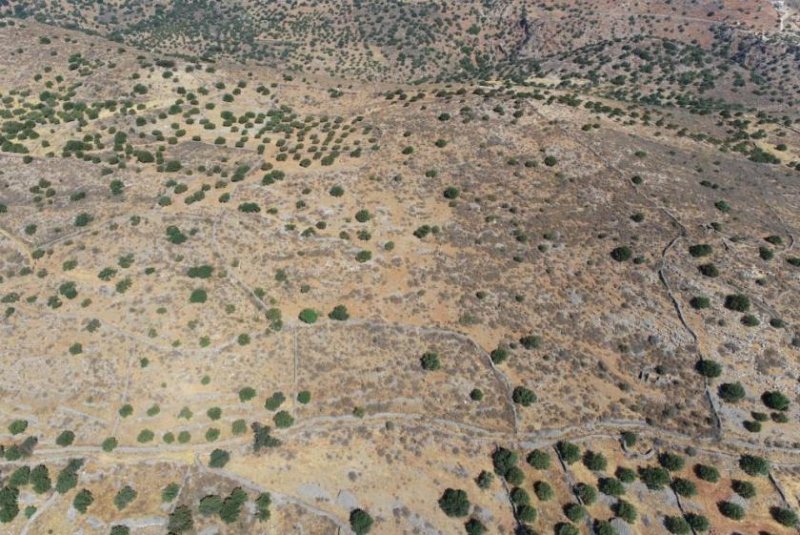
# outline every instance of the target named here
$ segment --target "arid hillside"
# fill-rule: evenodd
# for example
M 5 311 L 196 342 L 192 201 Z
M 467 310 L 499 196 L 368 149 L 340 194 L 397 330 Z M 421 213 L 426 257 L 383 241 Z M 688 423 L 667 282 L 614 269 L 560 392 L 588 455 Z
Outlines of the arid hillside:
M 381 2 L 84 2 L 9 2 L 0 23 L 0 188 L 0 533 L 29 534 L 552 534 L 797 534 L 800 499 L 800 179 L 799 46 L 793 40 L 794 2 L 473 3 Z

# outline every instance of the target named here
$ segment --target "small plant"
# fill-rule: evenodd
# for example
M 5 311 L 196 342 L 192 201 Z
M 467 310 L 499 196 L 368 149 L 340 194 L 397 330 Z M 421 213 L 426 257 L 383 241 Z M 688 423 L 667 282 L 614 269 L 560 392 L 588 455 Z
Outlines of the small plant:
M 138 494 L 131 486 L 126 485 L 118 492 L 114 498 L 114 503 L 118 510 L 122 510 L 126 508 L 129 504 L 135 500 Z
M 740 312 L 745 312 L 749 310 L 750 306 L 750 302 L 748 297 L 742 294 L 732 294 L 727 296 L 726 297 L 724 306 L 730 310 Z
M 552 500 L 555 494 L 552 488 L 547 482 L 543 481 L 537 481 L 534 485 L 534 491 L 538 499 L 542 501 L 547 501 Z
M 512 395 L 512 400 L 517 404 L 527 407 L 531 405 L 537 401 L 537 397 L 535 393 L 526 387 L 524 386 L 518 386 L 513 389 Z
M 754 477 L 757 476 L 765 476 L 769 474 L 770 466 L 768 461 L 761 457 L 747 454 L 740 456 L 739 465 L 742 470 L 749 475 Z
M 338 305 L 327 315 L 330 319 L 338 321 L 346 321 L 350 317 L 346 306 L 342 305 Z
M 799 523 L 798 516 L 795 512 L 790 509 L 775 506 L 770 508 L 770 514 L 777 522 L 784 526 L 792 528 L 796 527 Z
M 736 403 L 742 400 L 746 395 L 744 387 L 738 382 L 734 383 L 723 383 L 718 390 L 718 396 L 725 401 L 731 403 Z
M 720 477 L 719 471 L 714 467 L 708 465 L 698 464 L 694 468 L 694 472 L 696 476 L 700 479 L 708 482 L 715 483 L 719 481 Z
M 463 517 L 469 515 L 470 503 L 467 494 L 464 490 L 447 488 L 438 501 L 439 506 L 446 515 L 452 517 Z
M 739 505 L 735 503 L 727 501 L 722 501 L 718 503 L 718 509 L 722 515 L 733 520 L 742 520 L 745 515 L 745 510 Z
M 697 258 L 707 256 L 711 254 L 713 250 L 711 246 L 707 244 L 697 244 L 689 247 L 689 252 L 691 256 Z
M 675 535 L 685 535 L 690 533 L 691 529 L 687 521 L 683 517 L 675 516 L 668 516 L 664 518 L 664 527 L 671 533 Z
M 697 362 L 695 368 L 699 374 L 705 377 L 710 378 L 715 378 L 720 376 L 722 371 L 721 365 L 715 361 L 707 359 L 702 359 Z
M 756 488 L 751 482 L 747 481 L 737 480 L 733 480 L 731 486 L 733 491 L 737 494 L 743 498 L 748 499 L 752 498 L 756 496 Z
M 618 262 L 624 262 L 628 260 L 632 257 L 632 251 L 629 247 L 625 246 L 621 246 L 612 250 L 610 254 L 613 259 Z
M 684 466 L 685 462 L 683 458 L 679 455 L 672 453 L 666 452 L 659 455 L 658 458 L 660 465 L 671 472 L 680 471 Z
M 349 519 L 351 528 L 356 535 L 364 535 L 370 532 L 373 524 L 373 519 L 367 512 L 358 508 L 351 511 Z
M 556 449 L 561 459 L 568 464 L 573 464 L 581 458 L 580 449 L 577 445 L 566 441 L 559 441 L 556 445 Z
M 318 318 L 318 314 L 315 310 L 308 308 L 301 310 L 298 317 L 304 323 L 308 324 L 312 324 L 316 322 Z
M 287 411 L 283 410 L 278 412 L 274 415 L 273 420 L 277 428 L 287 428 L 294 424 L 294 419 Z
M 210 455 L 209 463 L 209 467 L 214 468 L 222 468 L 227 464 L 230 459 L 230 455 L 227 451 L 220 449 L 214 449 Z
M 551 461 L 550 457 L 544 450 L 536 449 L 531 451 L 526 458 L 527 463 L 534 468 L 540 470 L 546 470 L 550 467 Z
M 778 391 L 767 391 L 762 394 L 761 398 L 764 405 L 773 410 L 784 412 L 788 410 L 790 401 L 785 395 Z
M 427 371 L 434 371 L 440 369 L 441 365 L 439 357 L 437 353 L 433 352 L 425 352 L 420 359 L 420 362 L 423 369 Z
M 453 200 L 457 199 L 459 197 L 460 193 L 459 189 L 455 187 L 451 186 L 445 189 L 443 193 L 443 196 L 448 199 Z

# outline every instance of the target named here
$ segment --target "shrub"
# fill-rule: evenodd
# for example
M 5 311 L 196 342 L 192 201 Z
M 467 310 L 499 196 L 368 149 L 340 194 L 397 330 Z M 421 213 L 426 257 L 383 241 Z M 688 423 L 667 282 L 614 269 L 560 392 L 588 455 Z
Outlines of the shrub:
M 241 402 L 245 402 L 251 400 L 256 396 L 256 392 L 254 388 L 250 387 L 245 387 L 239 390 L 239 398 Z
M 550 460 L 550 456 L 545 452 L 539 449 L 534 449 L 536 450 L 531 451 L 526 458 L 527 463 L 534 468 L 541 470 L 545 470 L 549 468 L 551 463 Z
M 255 518 L 261 522 L 266 521 L 271 517 L 271 513 L 269 507 L 271 504 L 271 494 L 264 492 L 259 494 L 254 503 L 256 510 Z
M 118 492 L 114 498 L 114 503 L 118 510 L 122 510 L 126 508 L 132 501 L 134 501 L 138 494 L 132 487 L 126 485 Z
M 659 455 L 658 459 L 661 466 L 670 471 L 673 472 L 681 470 L 684 466 L 685 462 L 683 458 L 679 455 L 672 453 L 666 452 Z
M 70 430 L 64 430 L 56 439 L 56 444 L 62 447 L 68 446 L 72 444 L 75 438 L 75 433 Z
M 260 207 L 257 203 L 249 202 L 247 203 L 243 203 L 239 205 L 238 210 L 244 213 L 257 213 L 261 211 Z
M 754 477 L 759 475 L 764 476 L 768 475 L 770 468 L 769 462 L 764 458 L 752 455 L 747 454 L 740 456 L 739 465 L 742 470 L 749 475 Z
M 703 532 L 707 531 L 710 527 L 710 523 L 706 517 L 700 514 L 691 513 L 687 513 L 684 517 L 687 522 L 692 529 L 697 532 Z
M 27 420 L 18 419 L 13 421 L 8 427 L 9 432 L 13 435 L 17 435 L 22 433 L 28 428 L 28 424 Z
M 682 478 L 675 478 L 672 483 L 672 489 L 679 495 L 685 497 L 689 497 L 693 496 L 697 494 L 697 490 L 695 485 L 692 481 Z
M 731 486 L 733 491 L 737 494 L 743 498 L 748 499 L 752 498 L 756 496 L 756 488 L 751 482 L 747 481 L 737 480 L 733 480 Z
M 170 533 L 181 533 L 192 530 L 194 526 L 191 510 L 187 505 L 179 505 L 170 513 L 167 528 Z
M 637 511 L 634 505 L 620 498 L 612 507 L 614 514 L 629 524 L 633 524 L 636 520 L 638 515 Z
M 469 515 L 470 503 L 467 494 L 464 490 L 447 488 L 438 501 L 439 506 L 446 515 L 452 517 L 461 517 Z
M 788 398 L 779 391 L 768 391 L 763 393 L 761 397 L 762 401 L 768 408 L 782 412 L 788 410 L 790 402 Z
M 297 394 L 297 401 L 302 404 L 308 404 L 311 400 L 311 394 L 310 392 L 306 390 L 307 391 L 302 391 Z
M 607 460 L 601 453 L 597 453 L 587 449 L 583 456 L 583 463 L 589 470 L 596 471 L 604 471 L 607 466 Z
M 720 212 L 727 213 L 731 211 L 731 207 L 726 201 L 722 200 L 718 201 L 714 204 L 714 205 Z
M 274 415 L 273 420 L 277 428 L 287 428 L 294 424 L 294 419 L 287 411 L 283 410 L 278 412 Z
M 556 157 L 551 155 L 549 155 L 544 158 L 544 164 L 550 167 L 557 165 L 558 161 Z
M 19 512 L 19 506 L 18 502 L 19 494 L 19 490 L 15 487 L 4 486 L 0 491 L 0 522 L 5 523 L 9 523 L 15 519 Z
M 555 527 L 555 532 L 554 530 L 555 535 L 579 535 L 579 531 L 573 524 L 565 523 L 558 523 Z
M 535 508 L 528 504 L 523 504 L 515 507 L 515 514 L 517 518 L 520 522 L 534 522 L 537 517 L 537 512 Z
M 718 502 L 718 509 L 722 515 L 733 520 L 740 520 L 744 518 L 745 514 L 745 510 L 739 505 L 732 502 L 724 501 Z
M 213 267 L 209 265 L 202 265 L 198 266 L 192 267 L 187 270 L 187 276 L 191 278 L 199 278 L 204 279 L 208 278 L 212 275 L 213 271 Z
M 514 505 L 529 504 L 530 502 L 530 498 L 527 492 L 523 489 L 519 487 L 515 487 L 510 491 L 509 496 L 510 500 Z
M 89 506 L 93 503 L 94 499 L 92 494 L 88 489 L 83 489 L 78 492 L 74 498 L 73 503 L 73 507 L 78 511 L 83 514 L 85 514 Z
M 207 298 L 207 293 L 203 288 L 193 289 L 189 299 L 190 303 L 197 304 L 201 304 L 206 302 Z
M 554 492 L 551 486 L 547 482 L 543 481 L 537 481 L 534 485 L 534 491 L 540 501 L 547 501 L 551 500 L 554 496 Z
M 711 245 L 705 244 L 697 244 L 689 247 L 689 252 L 691 256 L 696 258 L 710 255 L 712 253 L 712 249 Z
M 330 319 L 338 321 L 345 321 L 349 318 L 349 314 L 347 309 L 345 305 L 338 305 L 327 315 Z
M 372 517 L 364 510 L 358 508 L 351 511 L 349 519 L 351 528 L 356 535 L 365 535 L 371 530 L 373 523 Z
M 694 468 L 694 472 L 696 476 L 700 479 L 708 482 L 715 483 L 719 481 L 720 475 L 718 470 L 714 467 L 707 465 L 700 464 L 696 464 Z
M 485 526 L 476 518 L 472 518 L 465 523 L 465 530 L 468 535 L 484 535 L 487 530 Z
M 636 481 L 636 472 L 629 468 L 619 466 L 615 472 L 616 477 L 622 482 L 627 484 Z
M 540 336 L 536 335 L 528 335 L 520 338 L 519 343 L 526 349 L 535 349 L 541 346 L 542 340 Z
M 798 515 L 793 511 L 786 508 L 774 506 L 770 508 L 770 514 L 777 522 L 784 526 L 792 528 L 798 526 Z
M 568 464 L 573 464 L 580 459 L 580 449 L 576 444 L 561 440 L 556 445 L 556 449 L 561 459 Z
M 492 460 L 495 473 L 501 476 L 505 476 L 509 469 L 516 466 L 518 459 L 517 454 L 514 452 L 505 448 L 499 447 L 492 453 Z
M 369 211 L 365 209 L 363 209 L 356 212 L 355 217 L 356 220 L 361 223 L 364 223 L 370 220 L 372 216 L 371 215 Z
M 690 306 L 697 310 L 708 309 L 710 306 L 710 301 L 707 297 L 703 296 L 694 296 L 690 301 Z
M 308 324 L 312 324 L 316 322 L 318 318 L 318 314 L 315 310 L 308 308 L 301 310 L 298 317 L 304 323 Z
M 567 504 L 563 506 L 563 511 L 565 515 L 570 521 L 574 522 L 578 522 L 582 520 L 586 516 L 586 512 L 585 508 L 581 505 L 577 503 L 572 502 Z
M 523 386 L 518 386 L 513 389 L 512 395 L 512 400 L 517 404 L 527 407 L 537 401 L 537 398 L 534 392 L 527 388 Z
M 596 519 L 593 524 L 593 530 L 595 535 L 618 535 L 617 530 L 613 527 L 609 521 Z
M 47 467 L 41 463 L 32 469 L 30 475 L 30 481 L 33 487 L 33 490 L 38 494 L 43 494 L 51 489 L 51 482 Z
M 664 519 L 664 525 L 667 530 L 671 533 L 677 535 L 684 535 L 690 533 L 691 529 L 688 523 L 684 518 L 677 516 L 666 516 Z
M 205 516 L 211 516 L 219 513 L 219 512 L 222 507 L 223 501 L 221 497 L 217 495 L 207 495 L 200 499 L 198 506 L 198 509 L 201 514 Z
M 360 263 L 364 263 L 372 259 L 372 254 L 370 251 L 366 250 L 362 250 L 356 254 L 355 259 L 356 261 Z
M 610 496 L 619 497 L 625 493 L 625 489 L 623 484 L 618 480 L 614 478 L 607 477 L 605 478 L 601 478 L 598 483 L 598 489 L 604 494 Z
M 632 252 L 630 248 L 626 246 L 622 246 L 616 248 L 612 250 L 610 254 L 613 259 L 618 262 L 624 262 L 630 259 L 632 255 Z
M 209 467 L 214 468 L 222 468 L 228 463 L 230 459 L 230 455 L 227 451 L 220 449 L 214 449 L 210 455 L 209 463 Z
M 576 495 L 581 501 L 585 505 L 589 506 L 595 502 L 597 498 L 597 492 L 595 488 L 591 485 L 586 483 L 579 483 L 575 486 L 574 491 Z
M 494 475 L 484 469 L 477 477 L 475 481 L 479 488 L 484 489 L 488 489 L 491 485 L 494 479 Z
M 451 186 L 444 190 L 443 195 L 445 198 L 453 200 L 457 198 L 460 194 L 460 192 L 458 188 Z
M 427 352 L 420 357 L 420 362 L 423 369 L 427 371 L 434 371 L 440 369 L 441 366 L 439 358 L 437 353 L 433 352 Z
M 623 442 L 626 447 L 632 447 L 636 444 L 637 440 L 637 436 L 635 432 L 629 431 L 623 431 L 620 436 Z
M 495 364 L 500 364 L 504 362 L 508 359 L 509 353 L 506 349 L 497 347 L 499 348 L 494 349 L 490 354 L 491 361 Z
M 749 310 L 750 306 L 750 301 L 748 297 L 742 294 L 733 294 L 726 296 L 724 306 L 730 310 L 740 312 L 745 312 Z
M 240 488 L 236 488 L 231 491 L 230 495 L 226 497 L 219 512 L 219 516 L 225 523 L 230 524 L 238 520 L 242 506 L 247 500 L 247 494 Z
M 695 369 L 703 376 L 709 378 L 715 378 L 721 375 L 722 368 L 720 364 L 712 360 L 706 359 L 701 359 L 696 363 Z
M 75 216 L 75 227 L 84 227 L 93 221 L 94 219 L 91 214 L 87 214 L 85 211 Z
M 651 490 L 660 490 L 667 486 L 670 482 L 670 477 L 669 473 L 666 469 L 659 467 L 644 467 L 639 469 L 639 476 L 643 483 Z
M 736 403 L 742 400 L 745 396 L 745 391 L 743 386 L 738 382 L 734 383 L 723 383 L 718 390 L 718 396 L 725 401 L 731 403 Z
M 702 275 L 712 278 L 719 276 L 719 271 L 717 267 L 713 264 L 709 263 L 710 264 L 703 264 L 697 267 Z
M 265 408 L 268 410 L 273 411 L 277 410 L 280 406 L 286 399 L 282 392 L 274 392 L 272 396 L 265 401 Z

